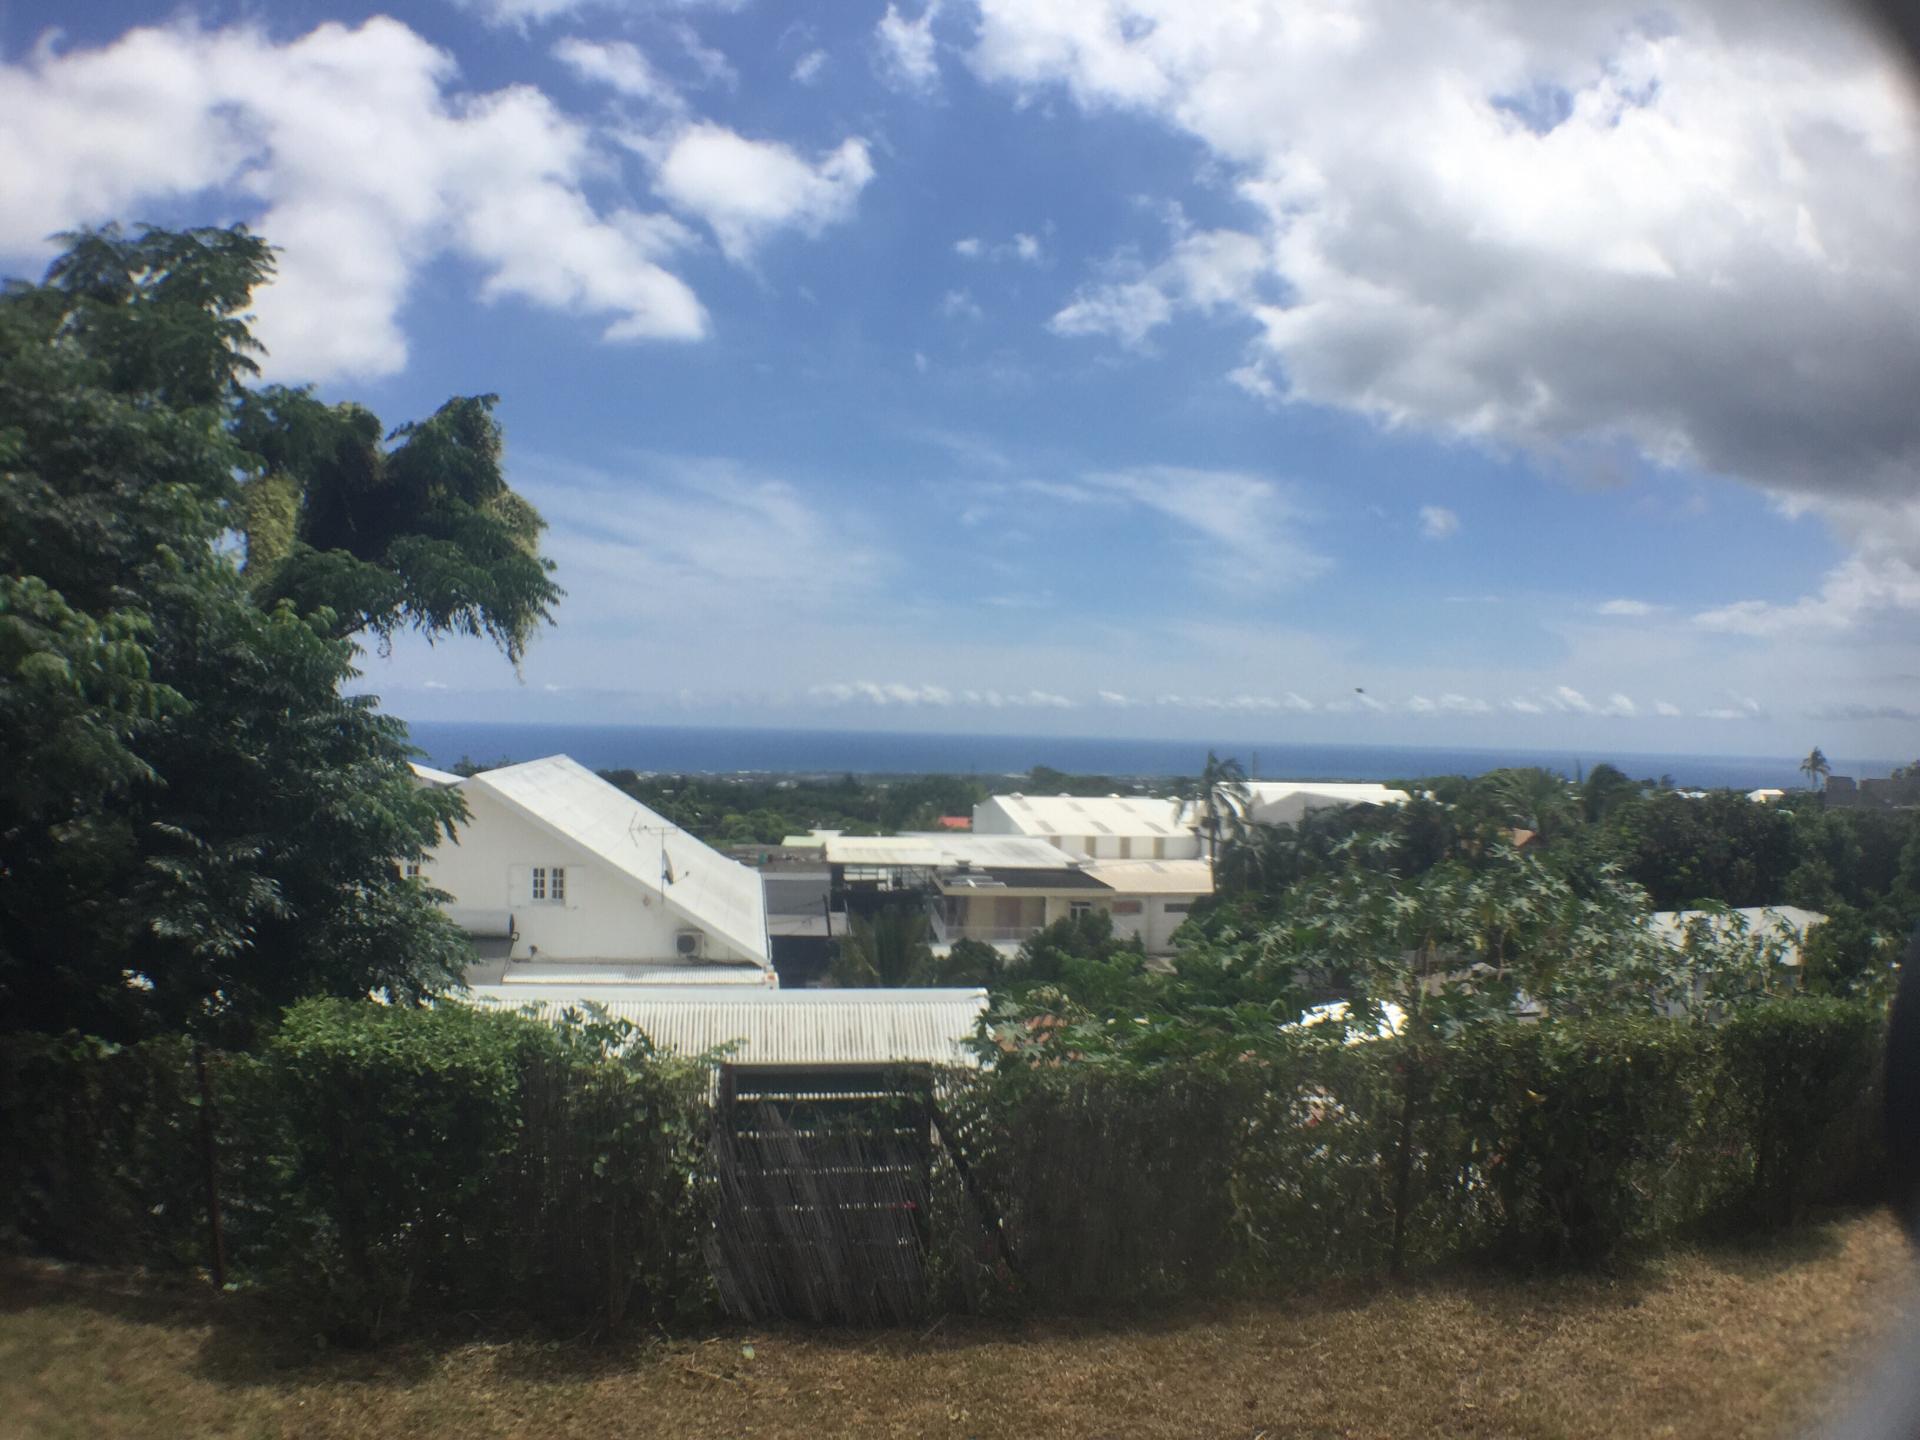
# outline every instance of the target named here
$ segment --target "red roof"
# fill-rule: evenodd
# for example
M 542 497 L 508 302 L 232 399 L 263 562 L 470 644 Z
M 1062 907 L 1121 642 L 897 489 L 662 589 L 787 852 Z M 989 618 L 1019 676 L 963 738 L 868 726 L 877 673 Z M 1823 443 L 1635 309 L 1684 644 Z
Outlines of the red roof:
M 939 818 L 938 824 L 941 829 L 955 831 L 970 831 L 972 825 L 971 816 L 944 816 Z

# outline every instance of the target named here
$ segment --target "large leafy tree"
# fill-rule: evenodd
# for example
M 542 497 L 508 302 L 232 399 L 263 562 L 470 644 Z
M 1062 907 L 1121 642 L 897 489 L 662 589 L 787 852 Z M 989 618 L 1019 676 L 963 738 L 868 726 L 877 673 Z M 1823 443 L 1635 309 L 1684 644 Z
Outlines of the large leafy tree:
M 303 392 L 250 390 L 257 350 L 243 315 L 252 290 L 272 273 L 270 247 L 240 229 L 79 233 L 40 284 L 11 283 L 0 298 L 0 751 L 0 1027 L 83 1028 L 118 1038 L 176 1026 L 232 1041 L 306 993 L 423 995 L 457 980 L 466 944 L 401 869 L 461 818 L 456 798 L 412 783 L 404 725 L 342 688 L 355 677 L 356 633 L 488 633 L 514 657 L 556 596 L 534 544 L 541 522 L 499 478 L 499 438 L 485 399 L 455 401 L 388 449 L 366 412 L 323 406 Z M 360 485 L 342 479 L 344 440 L 328 451 L 314 436 L 357 434 Z

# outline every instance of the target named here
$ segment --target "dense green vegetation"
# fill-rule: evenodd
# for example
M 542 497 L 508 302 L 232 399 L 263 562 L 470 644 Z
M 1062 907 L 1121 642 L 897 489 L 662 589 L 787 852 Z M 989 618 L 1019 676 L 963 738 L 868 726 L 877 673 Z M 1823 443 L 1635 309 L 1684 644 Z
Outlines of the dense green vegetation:
M 1788 1224 L 1822 1201 L 1873 1195 L 1880 1159 L 1870 1100 L 1882 1015 L 1873 1003 L 1800 999 L 1748 1006 L 1717 1027 L 1625 1016 L 1479 1025 L 1348 1046 L 1326 1030 L 1271 1032 L 1262 1045 L 1142 1065 L 1075 1032 L 1040 1065 L 1017 1047 L 1004 1064 L 942 1077 L 940 1132 L 922 1229 L 930 1305 L 956 1309 L 1047 1308 L 1238 1293 L 1465 1262 L 1600 1264 L 1627 1246 L 1698 1229 Z M 295 1007 L 260 1052 L 208 1056 L 210 1108 L 200 1104 L 194 1046 L 177 1036 L 126 1047 L 36 1035 L 0 1038 L 0 1231 L 67 1258 L 187 1270 L 208 1255 L 207 1156 L 195 1134 L 213 1125 L 230 1276 L 266 1290 L 319 1332 L 365 1342 L 421 1311 L 541 1320 L 575 1334 L 707 1313 L 715 1300 L 701 1248 L 713 1231 L 710 1097 L 702 1065 L 659 1054 L 628 1027 L 602 1019 L 555 1026 L 508 1014 L 311 1000 Z M 882 1143 L 900 1121 L 875 1115 Z
M 264 241 L 241 229 L 74 234 L 42 284 L 10 283 L 0 295 L 0 755 L 0 1028 L 73 1029 L 121 1039 L 167 1029 L 238 1041 L 309 994 L 421 996 L 457 980 L 469 949 L 424 889 L 400 872 L 461 817 L 457 798 L 412 784 L 404 725 L 347 689 L 359 635 L 485 633 L 514 659 L 559 595 L 536 548 L 542 521 L 503 481 L 491 397 L 461 398 L 389 436 L 365 409 L 251 381 L 258 371 L 244 309 L 274 264 Z
M 630 770 L 603 771 L 602 776 L 676 824 L 714 845 L 777 844 L 782 838 L 814 829 L 832 829 L 858 835 L 934 829 L 943 816 L 971 816 L 973 806 L 990 792 L 979 781 L 959 775 L 861 779 L 850 774 L 833 780 L 738 778 L 697 775 L 642 775 Z

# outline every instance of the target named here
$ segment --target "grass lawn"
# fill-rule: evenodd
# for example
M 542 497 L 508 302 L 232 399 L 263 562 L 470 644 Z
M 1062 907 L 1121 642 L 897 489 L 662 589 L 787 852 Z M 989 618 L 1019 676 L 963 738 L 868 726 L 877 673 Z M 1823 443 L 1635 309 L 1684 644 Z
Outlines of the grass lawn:
M 1154 1436 L 1321 1437 L 1787 1435 L 1832 1412 L 1906 1305 L 1911 1261 L 1891 1221 L 1874 1215 L 1850 1217 L 1761 1248 L 1672 1252 L 1614 1277 L 1459 1278 L 1184 1311 L 1134 1322 L 946 1320 L 928 1333 L 729 1332 L 676 1340 L 599 1346 L 526 1340 L 406 1342 L 369 1355 L 317 1351 L 251 1300 L 18 1261 L 0 1261 L 0 1436 L 463 1436 Z

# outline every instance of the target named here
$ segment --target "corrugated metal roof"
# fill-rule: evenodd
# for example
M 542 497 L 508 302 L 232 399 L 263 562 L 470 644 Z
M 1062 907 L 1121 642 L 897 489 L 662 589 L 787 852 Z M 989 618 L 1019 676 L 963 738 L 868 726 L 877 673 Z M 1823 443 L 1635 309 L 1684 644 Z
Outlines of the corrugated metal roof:
M 487 789 L 507 803 L 565 835 L 661 897 L 670 909 L 764 967 L 770 968 L 764 897 L 759 873 L 724 856 L 563 754 L 481 773 L 464 783 Z
M 1170 894 L 1203 895 L 1213 893 L 1211 866 L 1203 859 L 1147 860 L 1101 860 L 1088 862 L 1085 872 L 1119 894 Z
M 975 833 L 982 830 L 983 813 L 996 808 L 1021 834 L 1039 836 L 1082 836 L 1101 833 L 1134 838 L 1183 837 L 1191 832 L 1179 819 L 1177 802 L 1165 798 L 1116 796 L 1098 797 L 1040 797 L 1014 794 L 995 796 L 975 807 Z
M 666 988 L 474 986 L 470 992 L 474 1002 L 518 1008 L 531 1001 L 540 1017 L 554 1019 L 567 1007 L 590 999 L 640 1028 L 655 1044 L 689 1056 L 737 1041 L 732 1063 L 767 1065 L 863 1065 L 897 1063 L 967 1065 L 978 1063 L 963 1042 L 973 1034 L 989 1000 L 985 989 L 806 990 Z
M 972 834 L 957 833 L 863 837 L 835 836 L 825 841 L 826 862 L 837 865 L 942 869 L 967 864 L 985 868 L 1004 867 L 1043 870 L 1050 869 L 1068 870 L 1076 864 L 1074 857 L 1044 841 L 1018 835 Z

